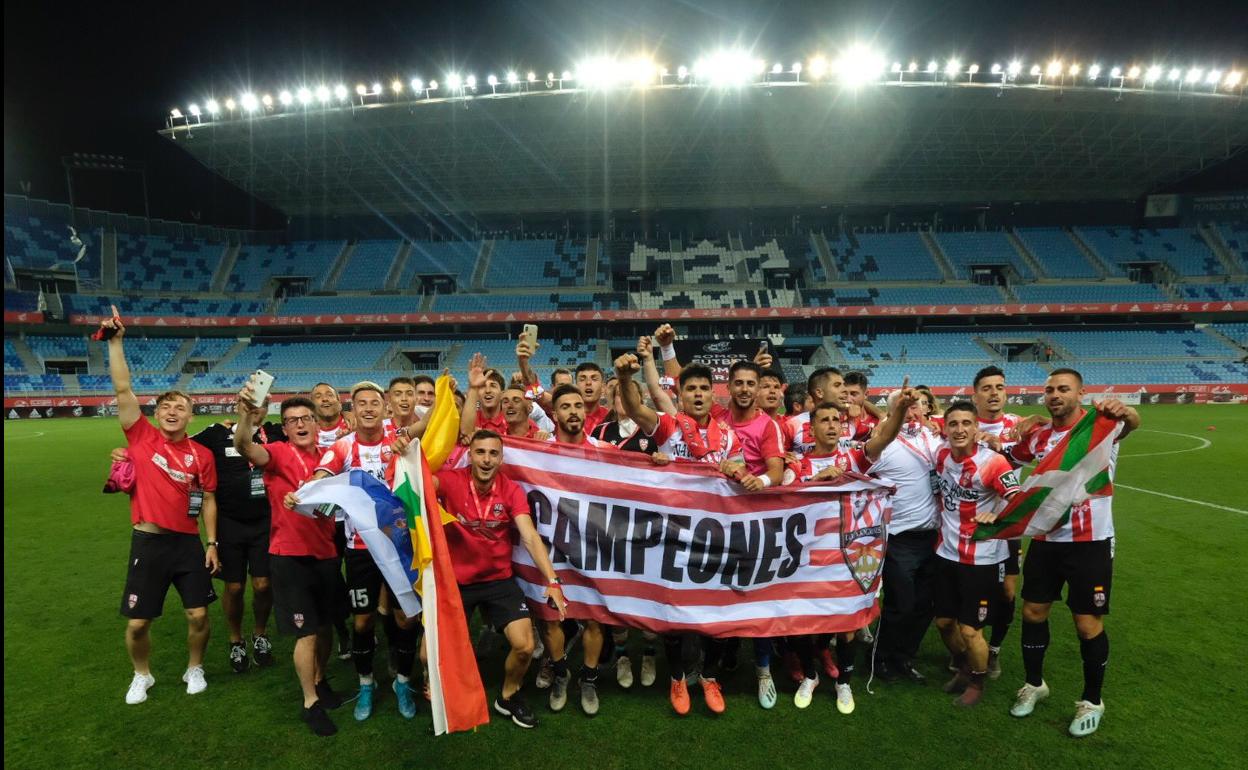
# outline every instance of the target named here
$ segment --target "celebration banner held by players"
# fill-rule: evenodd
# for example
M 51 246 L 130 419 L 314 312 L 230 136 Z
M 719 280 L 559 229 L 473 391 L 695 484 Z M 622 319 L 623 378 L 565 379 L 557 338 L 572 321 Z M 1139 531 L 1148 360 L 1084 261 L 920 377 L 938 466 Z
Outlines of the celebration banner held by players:
M 1112 448 L 1124 424 L 1089 410 L 1062 441 L 1039 463 L 1023 484 L 1021 492 L 1014 497 L 993 523 L 977 525 L 974 540 L 999 539 L 1044 535 L 1069 521 L 1072 506 L 1094 497 L 1112 495 L 1113 487 L 1109 471 Z
M 667 633 L 690 631 L 720 637 L 761 637 L 856 630 L 874 619 L 890 509 L 888 490 L 878 481 L 850 474 L 833 484 L 823 483 L 747 493 L 712 467 L 684 462 L 657 468 L 643 455 L 508 438 L 504 450 L 504 472 L 526 491 L 537 529 L 551 548 L 551 560 L 562 581 L 570 616 Z M 542 597 L 546 583 L 524 549 L 517 546 L 513 557 L 517 579 L 534 612 L 546 618 L 554 616 Z

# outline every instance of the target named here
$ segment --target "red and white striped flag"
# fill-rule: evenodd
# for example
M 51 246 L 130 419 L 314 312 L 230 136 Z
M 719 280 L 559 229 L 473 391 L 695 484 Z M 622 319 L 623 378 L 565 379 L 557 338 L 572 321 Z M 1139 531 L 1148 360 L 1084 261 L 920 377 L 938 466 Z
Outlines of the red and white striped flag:
M 850 473 L 838 480 L 748 493 L 713 467 L 691 462 L 655 467 L 644 454 L 506 438 L 503 471 L 526 490 L 537 528 L 551 548 L 551 559 L 569 603 L 568 616 L 668 633 L 691 631 L 719 637 L 746 636 L 755 637 L 848 631 L 863 627 L 877 616 L 876 595 L 883 563 L 890 490 L 878 481 Z M 546 583 L 524 549 L 517 546 L 513 556 L 517 580 L 538 616 L 555 617 L 542 598 Z

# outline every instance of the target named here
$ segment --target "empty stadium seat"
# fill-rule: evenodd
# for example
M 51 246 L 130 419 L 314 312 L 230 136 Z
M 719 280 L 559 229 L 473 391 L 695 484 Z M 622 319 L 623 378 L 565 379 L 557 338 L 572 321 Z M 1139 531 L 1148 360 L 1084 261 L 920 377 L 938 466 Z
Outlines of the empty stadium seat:
M 1005 301 L 1000 291 L 993 286 L 957 286 L 943 285 L 928 287 L 891 287 L 878 285 L 849 288 L 807 289 L 801 292 L 806 305 L 819 307 L 856 306 L 888 306 L 990 304 L 1000 304 Z
M 969 280 L 972 274 L 972 268 L 977 266 L 1010 265 L 1024 279 L 1035 278 L 1034 273 L 1003 232 L 945 232 L 933 234 L 952 267 L 957 277 Z
M 585 243 L 581 241 L 568 241 L 548 239 L 527 240 L 495 240 L 484 284 L 491 288 L 503 288 L 527 286 L 575 286 L 584 284 L 585 268 Z
M 341 273 L 335 288 L 341 291 L 358 291 L 379 290 L 383 288 L 398 252 L 402 241 L 395 240 L 362 240 L 355 244 L 349 260 Z
M 832 259 L 843 281 L 940 280 L 942 275 L 933 258 L 917 232 L 870 234 L 851 233 L 827 239 Z
M 194 241 L 173 242 L 159 235 L 134 235 L 118 233 L 116 250 L 118 286 L 126 290 L 205 292 L 210 290 L 212 281 L 225 249 L 225 245 Z
M 1079 228 L 1080 235 L 1105 263 L 1115 266 L 1120 273 L 1123 264 L 1146 262 L 1162 262 L 1168 264 L 1177 274 L 1185 276 L 1209 276 L 1223 273 L 1224 269 L 1198 231 L 1186 228 L 1154 229 L 1110 228 Z
M 327 276 L 330 267 L 344 246 L 344 242 L 330 241 L 299 241 L 290 244 L 270 245 L 244 245 L 239 247 L 238 256 L 224 288 L 229 292 L 257 292 L 262 290 L 272 277 L 308 277 L 313 287 L 320 287 Z
M 1015 231 L 1016 235 L 1037 259 L 1048 276 L 1054 278 L 1095 278 L 1099 276 L 1098 272 L 1066 231 L 1060 228 L 1020 228 Z
M 1238 358 L 1242 353 L 1209 335 L 1191 329 L 1163 330 L 1052 331 L 1042 333 L 1078 360 L 1141 359 L 1159 360 L 1169 358 L 1187 358 L 1213 360 L 1221 358 Z
M 1248 283 L 1242 282 L 1238 283 L 1217 283 L 1175 284 L 1173 288 L 1178 292 L 1182 299 L 1196 301 L 1239 301 L 1248 300 Z
M 105 296 L 68 294 L 62 297 L 64 309 L 68 314 L 106 315 L 110 313 L 110 305 L 117 305 L 123 316 L 215 317 L 235 317 L 268 315 L 268 302 L 256 300 L 213 299 L 181 297 L 175 298 L 163 298 L 128 295 L 124 296 Z
M 414 313 L 419 311 L 423 301 L 423 297 L 408 295 L 358 295 L 356 296 L 309 296 L 289 298 L 283 301 L 277 311 L 277 315 L 301 315 L 386 314 Z
M 1168 302 L 1172 299 L 1154 284 L 1056 284 L 1052 285 L 1020 284 L 1013 287 L 1014 292 L 1021 303 L 1123 303 L 1146 302 Z
M 1248 223 L 1239 222 L 1228 224 L 1224 223 L 1217 226 L 1220 234 L 1237 262 L 1240 272 L 1248 271 Z
M 411 288 L 416 276 L 426 274 L 452 275 L 460 287 L 470 286 L 481 245 L 481 241 L 413 241 L 400 275 L 398 287 L 402 289 Z

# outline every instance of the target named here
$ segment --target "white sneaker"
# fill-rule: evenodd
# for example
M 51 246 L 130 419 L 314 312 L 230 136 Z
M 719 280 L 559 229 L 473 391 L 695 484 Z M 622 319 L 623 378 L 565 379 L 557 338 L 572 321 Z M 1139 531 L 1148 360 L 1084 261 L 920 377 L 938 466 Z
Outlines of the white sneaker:
M 207 684 L 202 666 L 195 666 L 187 669 L 182 678 L 187 685 L 186 693 L 193 695 L 203 692 L 207 688 Z
M 1037 687 L 1026 683 L 1017 691 L 1015 703 L 1010 709 L 1010 715 L 1022 718 L 1032 714 L 1038 701 L 1045 699 L 1050 695 L 1050 689 L 1042 679 L 1042 684 Z
M 617 658 L 616 665 L 616 671 L 617 681 L 620 686 L 625 689 L 631 688 L 634 682 L 634 678 L 631 666 L 631 658 L 625 654 Z
M 130 705 L 135 705 L 144 702 L 147 698 L 147 691 L 155 684 L 155 679 L 150 673 L 145 675 L 136 672 L 133 678 L 125 697 L 125 702 Z
M 764 674 L 760 673 L 758 680 L 758 700 L 761 707 L 765 709 L 771 709 L 776 705 L 777 699 L 777 691 L 773 679 L 769 673 Z
M 654 655 L 643 655 L 640 673 L 640 681 L 642 686 L 647 687 L 652 686 L 656 680 L 656 661 Z
M 794 696 L 794 705 L 800 709 L 805 709 L 810 705 L 813 699 L 813 693 L 820 681 L 818 675 L 814 679 L 804 678 Z
M 841 714 L 851 714 L 855 709 L 855 703 L 850 683 L 840 684 L 836 684 L 836 693 L 837 699 L 836 703 L 837 709 Z
M 1076 702 L 1076 713 L 1069 727 L 1070 734 L 1075 737 L 1084 737 L 1097 731 L 1101 719 L 1105 711 L 1104 703 L 1096 704 L 1081 700 Z

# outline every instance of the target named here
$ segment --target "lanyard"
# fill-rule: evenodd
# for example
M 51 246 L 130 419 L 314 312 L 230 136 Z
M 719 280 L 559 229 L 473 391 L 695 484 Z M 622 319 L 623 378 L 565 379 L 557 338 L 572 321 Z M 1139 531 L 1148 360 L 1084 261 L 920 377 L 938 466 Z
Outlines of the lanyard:
M 165 452 L 163 453 L 167 461 L 174 465 L 188 476 L 188 486 L 195 486 L 191 479 L 197 476 L 196 472 L 191 469 L 198 468 L 198 457 L 192 446 L 187 448 L 191 450 L 186 453 L 179 453 L 173 445 L 166 441 L 164 445 Z M 190 454 L 192 460 L 190 464 L 184 465 L 179 456 L 181 454 Z
M 306 479 L 310 474 L 307 464 L 304 458 L 304 451 L 292 445 L 288 445 L 294 450 L 294 457 L 299 461 L 303 474 L 300 479 L 301 480 Z
M 477 514 L 477 521 L 484 521 L 486 518 L 485 510 L 480 501 L 476 488 L 475 482 L 470 476 L 468 486 Z M 487 502 L 491 499 L 488 497 Z

